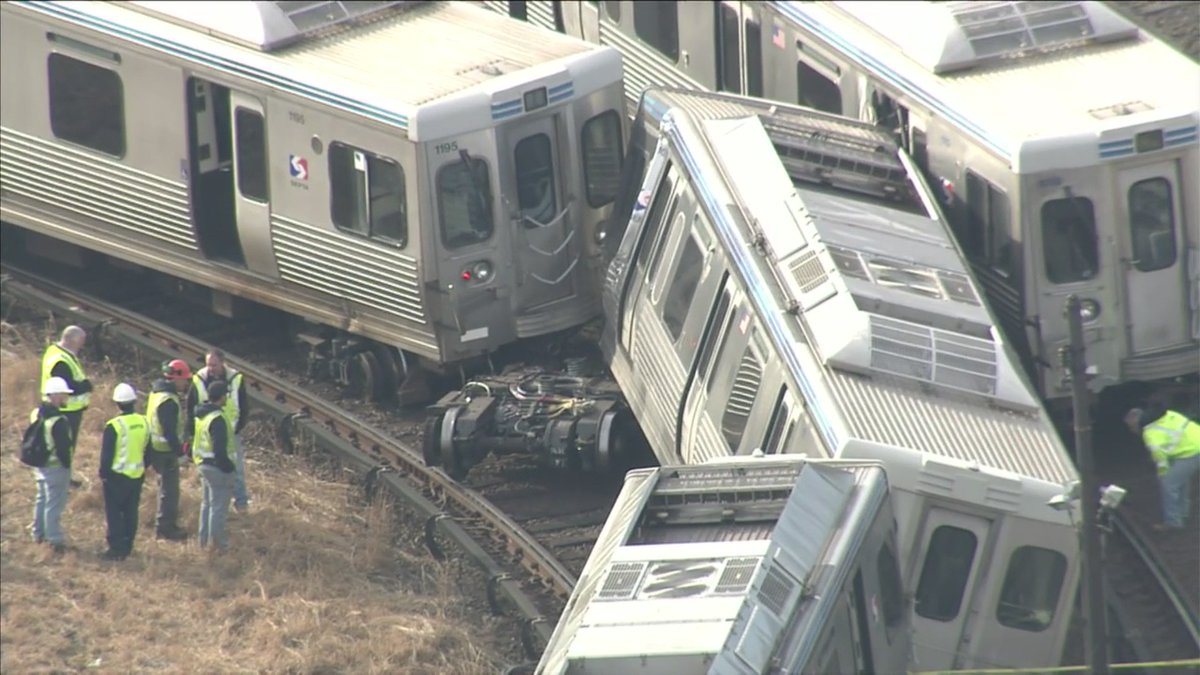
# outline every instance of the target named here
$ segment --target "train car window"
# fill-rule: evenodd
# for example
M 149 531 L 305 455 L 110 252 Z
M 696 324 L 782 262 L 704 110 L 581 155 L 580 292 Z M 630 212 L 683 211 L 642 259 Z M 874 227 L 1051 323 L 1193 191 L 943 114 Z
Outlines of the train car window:
M 557 212 L 555 173 L 552 146 L 549 136 L 543 133 L 537 133 L 529 136 L 518 142 L 514 149 L 514 163 L 518 205 L 525 227 L 532 228 L 554 221 Z
M 51 53 L 47 62 L 50 124 L 55 137 L 116 157 L 123 157 L 126 149 L 123 84 L 117 72 L 58 53 Z
M 614 22 L 619 22 L 621 15 L 621 2 L 609 0 L 602 3 L 604 7 L 605 14 Z
M 996 612 L 997 619 L 1002 625 L 1024 631 L 1039 632 L 1049 627 L 1053 622 L 1067 566 L 1067 559 L 1059 552 L 1034 546 L 1022 546 L 1015 550 L 1010 559 Z
M 1098 271 L 1098 245 L 1092 200 L 1072 195 L 1066 198 L 1051 200 L 1044 203 L 1041 210 L 1043 248 L 1046 276 L 1052 283 L 1061 284 L 1083 281 L 1092 279 Z
M 388 240 L 403 246 L 407 240 L 406 196 L 403 171 L 396 161 L 335 141 L 329 144 L 329 166 L 332 220 L 338 228 L 355 234 Z
M 1171 183 L 1162 176 L 1139 181 L 1130 187 L 1127 195 L 1134 267 L 1140 272 L 1152 272 L 1173 266 L 1177 258 L 1175 226 Z
M 718 90 L 736 93 L 741 93 L 741 72 L 738 47 L 739 43 L 739 19 L 737 10 L 729 5 L 722 3 L 718 5 L 719 19 L 717 27 L 717 36 L 719 47 L 717 74 Z
M 649 44 L 669 59 L 673 63 L 678 61 L 679 45 L 677 7 L 675 1 L 641 0 L 633 5 L 634 11 L 634 28 L 638 37 Z
M 490 239 L 494 229 L 492 196 L 487 163 L 480 159 L 465 157 L 460 161 L 444 165 L 438 170 L 436 180 L 440 227 L 443 244 L 447 249 L 455 249 Z
M 740 305 L 734 305 L 725 320 L 720 333 L 712 335 L 711 343 L 715 343 L 716 350 L 711 352 L 707 344 L 704 351 L 708 353 L 714 353 L 718 356 L 712 360 L 706 359 L 700 362 L 706 364 L 707 392 L 711 396 L 713 392 L 715 383 L 719 379 L 714 375 L 719 371 L 718 364 L 728 364 L 730 355 L 726 353 L 730 343 L 730 337 L 733 331 L 735 320 L 739 313 Z
M 884 543 L 880 548 L 877 558 L 877 566 L 879 578 L 882 612 L 887 630 L 887 636 L 890 644 L 892 637 L 892 630 L 902 623 L 905 615 L 904 608 L 902 584 L 897 558 L 893 552 L 890 544 Z
M 930 540 L 915 597 L 915 612 L 925 618 L 945 622 L 953 620 L 959 613 L 966 584 L 971 572 L 977 544 L 977 537 L 972 531 L 942 524 L 934 532 Z
M 651 301 L 657 304 L 663 287 L 662 280 L 657 279 L 656 275 L 662 259 L 667 248 L 672 232 L 682 229 L 686 222 L 686 216 L 675 209 L 676 204 L 681 201 L 679 191 L 672 198 L 668 216 L 663 221 L 653 245 L 648 262 L 645 269 L 646 274 L 645 279 L 651 290 L 650 295 Z M 670 224 L 666 224 L 669 218 Z
M 721 282 L 721 291 L 707 320 L 696 363 L 697 377 L 707 377 L 708 373 L 712 366 L 712 357 L 717 343 L 725 333 L 720 330 L 728 331 L 732 323 L 732 315 L 727 318 L 732 297 L 732 293 L 728 286 L 728 271 L 723 276 Z M 708 384 L 708 391 L 711 392 L 711 379 Z
M 781 388 L 771 415 L 762 447 L 764 454 L 778 454 L 783 448 L 781 442 L 784 436 L 784 430 L 790 420 L 790 407 L 788 402 L 786 385 Z
M 731 453 L 736 452 L 739 446 L 757 394 L 760 387 L 763 369 L 762 361 L 754 347 L 755 328 L 751 328 L 751 335 L 739 364 L 721 422 L 721 429 Z
M 835 114 L 841 114 L 841 93 L 837 83 L 831 80 L 801 60 L 797 60 L 797 81 L 798 101 L 800 105 Z
M 991 268 L 1006 275 L 1011 275 L 1014 269 L 1010 208 L 1007 195 L 993 184 L 968 170 L 966 174 L 968 225 L 967 239 L 965 243 L 968 254 L 987 263 Z
M 762 32 L 760 23 L 752 18 L 746 18 L 745 23 L 745 38 L 743 54 L 745 59 L 746 73 L 746 94 L 750 96 L 759 97 L 763 96 L 763 66 L 762 43 Z
M 676 265 L 676 271 L 668 289 L 662 307 L 662 317 L 673 342 L 677 342 L 681 334 L 688 311 L 703 271 L 703 253 L 695 235 L 691 234 L 686 239 L 683 250 Z
M 268 201 L 268 183 L 266 161 L 266 143 L 265 124 L 263 116 L 256 111 L 238 107 L 235 111 L 234 120 L 236 141 L 237 179 L 238 189 L 242 196 L 262 202 Z
M 621 171 L 623 163 L 623 151 L 621 135 L 621 122 L 618 112 L 609 109 L 591 118 L 583 125 L 581 134 L 582 157 L 588 205 L 594 208 L 600 208 L 612 202 L 616 197 L 621 181 Z

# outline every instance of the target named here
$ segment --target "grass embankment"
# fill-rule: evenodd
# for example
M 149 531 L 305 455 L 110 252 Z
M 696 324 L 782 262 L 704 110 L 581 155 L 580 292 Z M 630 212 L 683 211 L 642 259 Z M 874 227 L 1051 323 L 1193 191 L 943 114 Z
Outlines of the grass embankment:
M 96 470 L 103 424 L 117 411 L 109 398 L 119 374 L 111 364 L 88 364 L 97 389 L 81 430 L 73 475 L 86 483 L 72 493 L 62 521 L 71 550 L 60 558 L 30 540 L 28 528 L 35 491 L 32 472 L 18 462 L 15 449 L 35 401 L 42 340 L 4 323 L 0 399 L 0 669 L 7 674 L 88 669 L 94 672 L 227 672 L 466 673 L 493 672 L 502 660 L 494 630 L 462 594 L 454 574 L 431 560 L 396 548 L 396 511 L 382 503 L 363 505 L 358 488 L 318 478 L 303 459 L 281 454 L 271 446 L 269 427 L 253 420 L 246 429 L 249 478 L 254 503 L 248 515 L 230 514 L 231 552 L 211 558 L 194 544 L 154 540 L 158 476 L 148 471 L 141 502 L 139 531 L 132 558 L 120 563 L 100 561 L 105 535 L 103 497 Z M 194 536 L 200 498 L 198 471 L 188 467 L 182 480 L 181 523 Z M 121 369 L 120 376 L 135 377 L 144 411 L 145 391 L 154 373 Z

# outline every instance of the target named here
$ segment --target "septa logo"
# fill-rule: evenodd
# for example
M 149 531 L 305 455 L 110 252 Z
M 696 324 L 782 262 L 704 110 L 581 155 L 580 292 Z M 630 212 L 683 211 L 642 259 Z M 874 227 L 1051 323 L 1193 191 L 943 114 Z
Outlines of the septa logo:
M 298 180 L 306 181 L 308 177 L 308 165 L 307 160 L 303 157 L 295 155 L 289 155 L 289 172 L 291 177 Z

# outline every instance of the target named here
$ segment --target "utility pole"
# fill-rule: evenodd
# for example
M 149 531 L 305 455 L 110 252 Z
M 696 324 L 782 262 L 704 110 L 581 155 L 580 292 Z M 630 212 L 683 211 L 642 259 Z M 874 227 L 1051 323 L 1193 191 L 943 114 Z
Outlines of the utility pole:
M 1085 653 L 1090 672 L 1100 675 L 1106 675 L 1110 672 L 1107 650 L 1107 621 L 1104 594 L 1102 559 L 1098 525 L 1098 500 L 1100 492 L 1092 455 L 1092 430 L 1090 416 L 1091 391 L 1088 387 L 1081 308 L 1078 296 L 1072 294 L 1067 300 L 1066 310 L 1069 327 L 1068 370 L 1072 387 L 1073 415 L 1077 466 L 1081 476 L 1080 504 L 1082 511 L 1083 576 L 1085 587 L 1083 610 L 1086 617 Z

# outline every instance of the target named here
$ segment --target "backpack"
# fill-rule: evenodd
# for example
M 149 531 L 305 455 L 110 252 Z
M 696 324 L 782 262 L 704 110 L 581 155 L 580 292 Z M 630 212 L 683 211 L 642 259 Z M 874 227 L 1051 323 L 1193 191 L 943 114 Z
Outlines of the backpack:
M 21 442 L 19 459 L 23 464 L 35 468 L 44 468 L 48 463 L 50 456 L 50 452 L 45 442 L 43 430 L 44 426 L 44 418 L 39 414 L 36 418 L 26 429 Z

